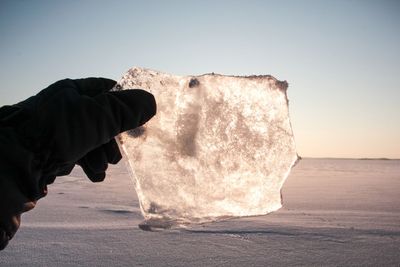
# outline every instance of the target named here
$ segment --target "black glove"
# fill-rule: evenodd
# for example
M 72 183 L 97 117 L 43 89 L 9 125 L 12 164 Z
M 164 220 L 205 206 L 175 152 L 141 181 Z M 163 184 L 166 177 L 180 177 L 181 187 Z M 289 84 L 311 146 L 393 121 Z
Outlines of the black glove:
M 156 112 L 156 105 L 154 97 L 148 92 L 141 90 L 127 90 L 115 92 L 108 92 L 117 83 L 112 80 L 101 78 L 88 78 L 75 80 L 67 79 L 56 82 L 36 95 L 12 106 L 5 106 L 0 109 L 0 188 L 4 184 L 14 183 L 28 201 L 34 202 L 47 193 L 47 185 L 53 182 L 56 176 L 66 175 L 70 173 L 75 164 L 79 164 L 92 181 L 100 181 L 104 179 L 108 163 L 115 164 L 122 158 L 114 138 L 118 134 L 124 131 L 138 127 L 148 121 Z M 25 208 L 17 202 L 18 210 L 12 212 L 21 213 Z M 3 216 L 0 205 L 0 228 L 2 223 Z

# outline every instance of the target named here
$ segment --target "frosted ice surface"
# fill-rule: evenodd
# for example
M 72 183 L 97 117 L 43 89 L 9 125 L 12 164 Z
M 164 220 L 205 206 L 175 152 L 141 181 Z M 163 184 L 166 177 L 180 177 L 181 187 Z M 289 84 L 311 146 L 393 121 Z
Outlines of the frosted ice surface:
M 163 226 L 174 224 L 204 222 L 226 217 L 260 215 L 275 211 L 281 207 L 281 197 L 280 190 L 292 167 L 298 158 L 289 117 L 287 94 L 287 83 L 279 81 L 270 75 L 238 77 L 213 74 L 206 74 L 198 76 L 176 76 L 152 70 L 140 68 L 132 68 L 122 77 L 117 89 L 139 88 L 150 92 L 155 96 L 157 104 L 157 115 L 142 127 L 120 134 L 120 140 L 123 151 L 128 159 L 142 212 L 148 225 Z

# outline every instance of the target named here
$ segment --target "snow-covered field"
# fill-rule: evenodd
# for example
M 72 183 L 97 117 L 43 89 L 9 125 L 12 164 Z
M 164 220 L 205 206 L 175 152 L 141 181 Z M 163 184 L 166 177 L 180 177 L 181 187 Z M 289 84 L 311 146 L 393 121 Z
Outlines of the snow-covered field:
M 38 203 L 36 208 L 23 216 L 21 228 L 7 248 L 0 253 L 0 266 L 300 266 L 400 266 L 400 160 L 349 160 L 327 159 L 303 159 L 293 170 L 283 188 L 284 207 L 277 212 L 264 216 L 244 218 L 195 226 L 189 229 L 148 232 L 140 230 L 137 226 L 142 220 L 135 192 L 124 162 L 110 168 L 105 183 L 93 184 L 85 178 L 80 168 L 75 168 L 70 176 L 58 178 L 55 184 L 49 187 L 50 194 Z

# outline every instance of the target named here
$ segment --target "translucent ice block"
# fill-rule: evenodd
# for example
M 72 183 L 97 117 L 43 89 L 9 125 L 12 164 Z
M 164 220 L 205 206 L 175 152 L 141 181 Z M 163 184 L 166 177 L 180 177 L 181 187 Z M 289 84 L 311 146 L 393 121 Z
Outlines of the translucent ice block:
M 292 167 L 298 159 L 288 111 L 288 101 L 286 92 L 288 84 L 268 75 L 239 77 L 219 75 L 214 73 L 197 76 L 177 76 L 142 68 L 132 68 L 121 78 L 116 90 L 135 88 L 143 89 L 150 92 L 155 96 L 157 104 L 157 114 L 145 126 L 120 134 L 120 143 L 132 170 L 132 175 L 142 212 L 148 225 L 168 226 L 175 223 L 180 224 L 210 221 L 221 218 L 240 216 L 260 215 L 275 211 L 282 206 L 280 190 Z

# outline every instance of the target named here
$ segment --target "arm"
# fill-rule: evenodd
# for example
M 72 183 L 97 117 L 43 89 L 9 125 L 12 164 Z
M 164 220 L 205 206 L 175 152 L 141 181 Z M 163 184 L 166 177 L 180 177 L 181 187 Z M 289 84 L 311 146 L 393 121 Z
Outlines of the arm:
M 154 97 L 149 93 L 142 90 L 127 90 L 119 92 L 108 92 L 115 85 L 115 81 L 101 78 L 90 78 L 76 80 L 67 79 L 54 83 L 35 96 L 12 106 L 0 108 L 0 204 L 0 248 L 11 239 L 19 225 L 21 213 L 33 208 L 37 200 L 46 195 L 47 191 L 47 185 L 52 183 L 57 176 L 66 175 L 70 173 L 75 164 L 81 165 L 88 177 L 96 183 L 104 179 L 108 163 L 115 164 L 122 158 L 114 137 L 121 132 L 138 127 L 148 121 L 156 113 L 156 105 Z

